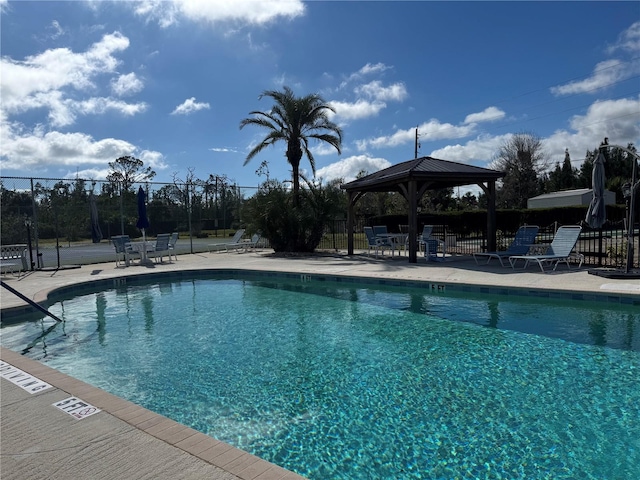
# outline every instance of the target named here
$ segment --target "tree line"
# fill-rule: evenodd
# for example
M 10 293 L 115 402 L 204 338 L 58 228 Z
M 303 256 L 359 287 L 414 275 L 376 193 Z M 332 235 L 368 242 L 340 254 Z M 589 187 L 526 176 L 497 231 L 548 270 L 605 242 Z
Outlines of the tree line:
M 173 182 L 152 190 L 155 171 L 134 156 L 123 156 L 108 164 L 110 171 L 98 191 L 94 191 L 97 182 L 93 181 L 89 189 L 87 179 L 59 180 L 50 188 L 38 182 L 30 190 L 9 190 L 0 184 L 0 198 L 2 202 L 2 243 L 15 243 L 12 239 L 22 236 L 24 218 L 32 215 L 33 205 L 38 207 L 39 235 L 49 239 L 61 232 L 70 241 L 81 238 L 91 229 L 89 216 L 77 214 L 83 209 L 86 213 L 89 199 L 93 195 L 108 235 L 124 233 L 135 235 L 136 205 L 135 185 L 145 185 L 148 201 L 147 210 L 152 222 L 151 231 L 188 231 L 196 235 L 207 235 L 206 231 L 244 226 L 264 234 L 279 251 L 312 251 L 331 221 L 344 217 L 347 204 L 346 195 L 339 187 L 343 180 L 337 179 L 323 185 L 321 180 L 304 178 L 299 171 L 302 158 L 306 156 L 315 177 L 315 161 L 310 145 L 314 142 L 326 143 L 340 153 L 343 135 L 341 128 L 330 120 L 330 113 L 336 112 L 320 95 L 314 94 L 299 97 L 287 86 L 282 91 L 270 90 L 263 92 L 260 98 L 270 98 L 274 103 L 268 111 L 254 111 L 240 122 L 240 128 L 254 126 L 266 130 L 266 136 L 246 155 L 245 165 L 268 146 L 285 143 L 285 157 L 291 168 L 291 182 L 270 179 L 267 160 L 261 163 L 256 173 L 267 178 L 247 199 L 237 185 L 224 175 L 211 174 L 205 179 L 198 179 L 190 168 L 183 180 L 174 175 Z M 593 164 L 599 152 L 598 146 L 586 152 L 584 161 L 579 168 L 573 166 L 569 151 L 565 150 L 564 161 L 550 168 L 542 140 L 533 133 L 519 133 L 511 136 L 496 152 L 491 168 L 505 172 L 505 176 L 497 185 L 497 208 L 526 209 L 528 198 L 561 190 L 590 187 Z M 440 212 L 484 209 L 487 202 L 483 194 L 456 196 L 453 188 L 428 191 L 420 200 L 419 209 L 423 212 Z M 356 215 L 365 218 L 393 214 L 406 214 L 406 201 L 399 193 L 367 193 L 356 206 Z M 606 188 L 616 192 L 616 203 L 624 203 L 621 186 L 631 178 L 633 163 L 626 152 L 613 148 L 605 151 Z M 635 147 L 629 143 L 628 149 L 635 152 Z M 370 173 L 363 171 L 358 176 Z

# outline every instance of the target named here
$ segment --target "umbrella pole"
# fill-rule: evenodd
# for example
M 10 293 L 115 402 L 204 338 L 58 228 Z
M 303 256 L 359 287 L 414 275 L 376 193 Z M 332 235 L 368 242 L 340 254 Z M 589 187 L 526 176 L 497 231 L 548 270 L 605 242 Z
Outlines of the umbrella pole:
M 635 195 L 638 185 L 636 181 L 636 158 L 633 159 L 632 177 L 630 197 L 629 214 L 627 226 L 627 255 L 625 273 L 629 273 L 629 271 L 633 269 L 634 255 L 634 219 Z
M 637 181 L 637 161 L 640 160 L 640 156 L 636 153 L 625 147 L 618 145 L 613 145 L 608 143 L 608 138 L 605 138 L 599 149 L 616 148 L 622 150 L 629 154 L 633 162 L 630 194 L 629 203 L 630 201 L 627 223 L 627 244 L 625 272 L 626 273 L 633 269 L 634 255 L 634 214 L 636 197 L 635 193 L 640 185 L 640 181 Z

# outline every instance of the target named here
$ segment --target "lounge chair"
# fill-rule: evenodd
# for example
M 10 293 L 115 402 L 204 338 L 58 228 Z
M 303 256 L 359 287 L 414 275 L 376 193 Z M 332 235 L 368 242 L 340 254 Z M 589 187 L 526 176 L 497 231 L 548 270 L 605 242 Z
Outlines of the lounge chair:
M 210 244 L 208 246 L 210 253 L 213 250 L 220 251 L 224 248 L 227 253 L 231 249 L 236 249 L 240 244 L 243 236 L 245 232 L 245 229 L 238 229 L 235 233 L 230 242 L 226 243 Z
M 432 236 L 433 229 L 433 225 L 424 225 L 422 234 L 418 237 L 418 242 L 421 249 L 424 248 L 425 260 L 444 261 L 446 254 L 446 245 L 444 241 Z M 442 249 L 442 257 L 438 257 L 438 250 Z
M 537 262 L 543 272 L 545 272 L 544 263 L 554 263 L 554 272 L 560 262 L 565 262 L 570 269 L 569 261 L 572 257 L 572 252 L 579 238 L 581 231 L 581 227 L 577 225 L 571 226 L 561 226 L 556 232 L 552 242 L 546 249 L 545 254 L 535 255 L 515 255 L 508 258 L 513 269 L 518 260 L 524 260 L 524 268 L 526 268 L 530 262 Z M 584 257 L 578 253 L 579 263 L 578 268 L 582 265 Z
M 171 261 L 171 256 L 172 252 L 175 259 L 177 262 L 177 256 L 175 250 L 175 245 L 177 241 L 179 236 L 178 232 L 174 232 L 173 234 L 172 232 L 169 242 L 169 261 Z
M 129 266 L 132 255 L 139 255 L 139 253 L 133 250 L 130 245 L 131 241 L 129 235 L 120 235 L 118 236 L 112 236 L 111 239 L 115 249 L 116 265 L 118 267 L 121 263 L 125 266 Z
M 162 259 L 165 255 L 169 256 L 169 262 L 171 263 L 169 244 L 171 236 L 171 234 L 167 233 L 165 234 L 158 234 L 156 238 L 155 246 L 153 250 L 148 252 L 147 255 L 153 257 L 156 263 L 158 263 L 158 257 L 160 263 L 162 263 Z
M 368 253 L 369 257 L 372 249 L 376 250 L 375 251 L 376 258 L 378 258 L 378 250 L 381 250 L 384 255 L 384 248 L 389 248 L 393 249 L 393 245 L 389 242 L 381 238 L 376 237 L 373 227 L 364 227 L 364 231 L 367 239 L 368 245 Z
M 262 235 L 258 233 L 254 233 L 256 234 L 252 235 L 251 239 L 245 242 L 244 241 L 245 247 L 245 249 L 254 249 L 261 245 L 260 244 L 262 239 Z
M 479 252 L 473 254 L 476 264 L 479 264 L 478 259 L 486 257 L 487 259 L 486 264 L 488 264 L 492 258 L 497 258 L 503 267 L 506 266 L 503 260 L 508 260 L 510 256 L 525 255 L 528 253 L 531 246 L 534 242 L 540 227 L 533 225 L 528 225 L 526 226 L 521 226 L 516 233 L 512 242 L 506 250 L 489 252 Z

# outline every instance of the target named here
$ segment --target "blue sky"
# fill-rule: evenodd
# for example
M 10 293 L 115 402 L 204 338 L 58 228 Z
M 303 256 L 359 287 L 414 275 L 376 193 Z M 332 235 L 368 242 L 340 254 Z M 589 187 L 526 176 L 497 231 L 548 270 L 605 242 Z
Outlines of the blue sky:
M 421 154 L 490 168 L 498 149 L 513 133 L 527 132 L 541 137 L 551 167 L 562 161 L 567 147 L 575 167 L 581 166 L 587 149 L 595 149 L 606 135 L 614 145 L 640 142 L 640 5 L 636 2 L 495 2 L 358 1 L 173 0 L 137 2 L 1 1 L 1 174 L 7 176 L 104 179 L 110 162 L 123 155 L 137 156 L 157 172 L 156 181 L 184 180 L 191 171 L 198 178 L 224 174 L 241 186 L 256 186 L 265 179 L 255 174 L 262 161 L 267 161 L 271 179 L 288 180 L 290 175 L 282 144 L 266 150 L 243 167 L 247 153 L 265 134 L 252 125 L 240 130 L 239 123 L 253 110 L 269 111 L 270 99 L 258 100 L 261 92 L 288 85 L 298 94 L 318 93 L 337 110 L 333 120 L 345 130 L 342 155 L 319 145 L 314 147 L 317 174 L 325 180 L 341 177 L 351 181 L 360 170 L 370 172 L 413 158 L 417 126 Z M 301 166 L 310 177 L 309 163 L 304 158 Z

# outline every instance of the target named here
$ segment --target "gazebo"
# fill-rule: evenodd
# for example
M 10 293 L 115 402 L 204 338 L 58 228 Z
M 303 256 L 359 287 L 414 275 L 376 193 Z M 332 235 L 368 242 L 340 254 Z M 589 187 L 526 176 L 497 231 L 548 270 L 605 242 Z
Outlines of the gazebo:
M 354 216 L 354 205 L 366 192 L 398 192 L 408 201 L 409 249 L 409 263 L 417 263 L 418 232 L 417 217 L 417 207 L 419 199 L 429 190 L 476 184 L 483 190 L 488 199 L 487 218 L 487 247 L 490 252 L 496 249 L 496 189 L 495 184 L 497 180 L 505 176 L 504 172 L 428 157 L 422 157 L 403 162 L 345 184 L 340 187 L 348 193 L 347 229 L 348 233 L 348 254 L 353 256 L 354 246 L 353 236 Z

